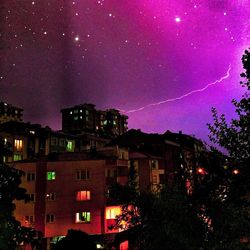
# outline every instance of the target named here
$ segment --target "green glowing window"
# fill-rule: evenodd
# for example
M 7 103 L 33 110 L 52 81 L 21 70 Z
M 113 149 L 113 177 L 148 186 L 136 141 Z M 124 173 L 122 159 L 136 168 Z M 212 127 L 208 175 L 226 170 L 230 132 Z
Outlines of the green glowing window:
M 22 155 L 20 154 L 14 154 L 13 159 L 14 161 L 18 161 L 22 160 Z
M 91 220 L 91 216 L 90 212 L 78 212 L 77 214 L 76 212 L 75 218 L 75 222 L 78 223 L 89 223 Z
M 102 123 L 105 125 L 107 125 L 107 120 L 106 120 Z
M 67 141 L 67 147 L 66 149 L 68 152 L 72 152 L 73 150 L 73 141 Z
M 47 180 L 51 181 L 49 180 L 55 180 L 56 178 L 56 172 L 54 171 L 51 171 L 47 172 Z
M 74 120 L 78 120 L 78 117 L 76 116 L 75 115 Z

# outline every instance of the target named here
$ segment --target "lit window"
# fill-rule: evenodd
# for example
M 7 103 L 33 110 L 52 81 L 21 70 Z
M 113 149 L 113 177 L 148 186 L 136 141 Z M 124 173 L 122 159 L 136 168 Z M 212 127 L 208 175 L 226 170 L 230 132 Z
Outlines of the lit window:
M 47 193 L 46 196 L 47 201 L 54 201 L 55 199 L 55 193 Z
M 77 191 L 76 196 L 76 200 L 79 201 L 83 201 L 90 200 L 90 191 L 86 191 L 84 190 L 82 191 Z
M 78 120 L 78 116 L 77 118 L 75 115 L 74 120 Z
M 80 110 L 80 113 L 82 113 L 82 110 Z
M 116 215 L 117 216 L 121 214 L 121 207 L 117 206 L 113 207 L 110 207 L 106 208 L 106 219 L 116 219 Z
M 27 173 L 27 181 L 29 182 L 30 181 L 34 181 L 35 179 L 35 173 Z
M 158 184 L 158 180 L 157 175 L 152 175 L 152 183 L 154 184 Z
M 70 110 L 70 114 L 73 114 L 72 110 L 71 112 Z
M 69 152 L 73 152 L 74 151 L 73 148 L 73 141 L 67 141 L 67 145 L 66 150 Z
M 47 214 L 46 217 L 46 222 L 49 223 L 53 223 L 55 220 L 55 216 L 52 214 Z
M 76 172 L 76 176 L 77 180 L 86 180 L 90 178 L 90 175 L 89 170 L 85 170 L 87 169 L 83 170 L 79 170 Z
M 22 155 L 20 154 L 14 154 L 13 157 L 14 162 L 15 161 L 19 161 L 22 160 Z
M 30 129 L 30 134 L 33 134 L 34 136 L 35 132 L 36 131 L 31 130 Z
M 49 180 L 55 180 L 56 178 L 56 172 L 54 171 L 51 171 L 47 172 L 47 180 L 51 181 Z
M 91 221 L 91 216 L 90 212 L 78 212 L 77 214 L 76 212 L 75 218 L 75 222 L 78 223 L 87 223 Z
M 89 113 L 89 111 L 87 110 L 85 110 L 86 115 L 90 114 Z
M 33 224 L 34 222 L 34 216 L 32 215 L 26 215 L 24 218 L 25 224 Z
M 4 138 L 4 145 L 8 144 L 7 143 L 7 138 Z
M 23 147 L 23 141 L 18 139 L 15 139 L 14 142 L 14 147 L 16 151 L 22 151 Z

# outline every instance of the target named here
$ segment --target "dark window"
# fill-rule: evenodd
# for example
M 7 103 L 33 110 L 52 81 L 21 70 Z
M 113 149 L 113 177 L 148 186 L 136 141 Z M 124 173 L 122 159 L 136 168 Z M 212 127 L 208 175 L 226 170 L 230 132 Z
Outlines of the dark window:
M 77 180 L 86 180 L 90 178 L 90 175 L 89 170 L 85 170 L 87 169 L 83 170 L 79 170 L 76 172 L 76 176 Z
M 35 173 L 27 173 L 27 181 L 34 181 L 35 179 Z

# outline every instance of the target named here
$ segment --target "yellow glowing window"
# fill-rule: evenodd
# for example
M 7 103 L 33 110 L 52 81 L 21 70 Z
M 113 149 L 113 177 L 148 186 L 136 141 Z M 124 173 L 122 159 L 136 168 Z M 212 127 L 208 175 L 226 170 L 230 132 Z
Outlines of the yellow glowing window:
M 83 201 L 90 200 L 90 191 L 86 191 L 84 190 L 82 191 L 78 191 L 76 194 L 76 200 L 79 201 Z
M 117 206 L 113 207 L 110 207 L 106 208 L 106 219 L 115 219 L 116 217 L 117 216 L 121 214 L 121 207 Z
M 23 147 L 23 141 L 18 139 L 15 139 L 14 142 L 14 147 L 16 151 L 22 151 Z
M 75 216 L 75 222 L 78 223 L 87 223 L 91 221 L 91 213 L 89 212 L 77 212 Z

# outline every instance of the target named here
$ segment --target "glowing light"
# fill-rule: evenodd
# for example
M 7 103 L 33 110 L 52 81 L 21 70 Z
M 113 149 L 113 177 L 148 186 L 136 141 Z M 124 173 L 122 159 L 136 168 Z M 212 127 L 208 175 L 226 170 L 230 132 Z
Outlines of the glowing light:
M 239 175 L 239 171 L 240 170 L 237 169 L 233 170 L 233 174 L 237 175 L 238 173 Z
M 175 20 L 177 23 L 181 22 L 181 18 L 180 17 L 176 17 Z
M 209 88 L 209 87 L 217 84 L 222 82 L 230 77 L 231 65 L 232 64 L 230 64 L 227 71 L 225 76 L 223 76 L 215 81 L 206 85 L 205 87 L 198 89 L 193 90 L 189 92 L 178 97 L 174 98 L 167 99 L 156 103 L 152 103 L 142 107 L 135 109 L 126 111 L 126 110 L 119 109 L 119 111 L 126 113 L 132 113 L 137 112 L 149 107 L 156 106 L 170 102 L 173 102 L 178 100 L 182 100 L 182 99 L 199 92 L 202 92 Z
M 203 175 L 204 173 L 205 175 L 205 170 L 202 168 L 198 168 L 197 171 L 198 173 Z
M 76 36 L 74 39 L 76 42 L 79 41 L 79 36 Z

